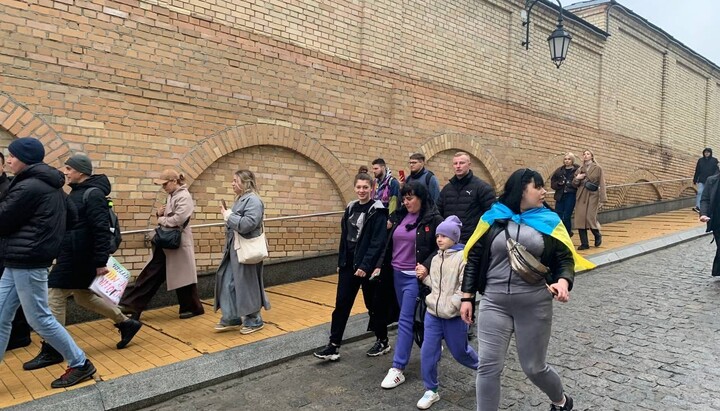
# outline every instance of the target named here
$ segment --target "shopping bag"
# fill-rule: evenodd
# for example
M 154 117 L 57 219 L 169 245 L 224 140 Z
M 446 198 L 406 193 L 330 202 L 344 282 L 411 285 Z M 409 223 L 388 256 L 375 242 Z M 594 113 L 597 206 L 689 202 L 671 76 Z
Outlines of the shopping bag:
M 129 281 L 131 276 L 130 272 L 117 261 L 114 257 L 110 256 L 107 265 L 109 272 L 102 276 L 97 276 L 93 281 L 89 288 L 93 292 L 104 300 L 112 305 L 118 305 L 124 291 Z

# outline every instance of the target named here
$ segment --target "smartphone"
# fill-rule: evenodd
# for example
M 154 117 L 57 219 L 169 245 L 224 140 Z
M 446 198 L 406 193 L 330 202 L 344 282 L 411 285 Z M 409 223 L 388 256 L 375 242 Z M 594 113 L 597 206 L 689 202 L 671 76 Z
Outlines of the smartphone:
M 404 183 L 405 181 L 405 173 L 402 169 L 398 171 L 399 177 L 399 181 Z
M 223 208 L 227 209 L 226 201 L 223 199 L 221 199 L 221 203 L 223 207 Z

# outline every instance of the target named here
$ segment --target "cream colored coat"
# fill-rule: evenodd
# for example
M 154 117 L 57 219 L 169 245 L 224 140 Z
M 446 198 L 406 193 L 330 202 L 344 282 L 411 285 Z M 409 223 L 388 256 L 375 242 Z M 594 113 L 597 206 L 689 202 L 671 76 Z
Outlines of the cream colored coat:
M 167 289 L 168 291 L 192 284 L 197 282 L 197 273 L 194 252 L 194 242 L 191 227 L 188 225 L 183 231 L 181 238 L 181 244 L 180 248 L 174 250 L 168 249 L 163 250 L 166 256 Z M 182 227 L 186 220 L 192 216 L 194 209 L 194 203 L 186 185 L 182 185 L 169 195 L 166 203 L 164 215 L 158 218 L 158 224 L 163 227 L 170 228 L 175 228 Z
M 606 189 L 606 185 L 603 171 L 601 167 L 595 163 L 591 163 L 589 166 L 584 164 L 576 170 L 576 176 L 581 173 L 586 173 L 586 177 L 582 180 L 574 179 L 572 184 L 577 187 L 575 213 L 573 225 L 575 229 L 600 229 L 600 225 L 597 219 L 597 215 L 600 205 L 607 201 Z M 599 189 L 593 192 L 584 187 L 585 181 L 590 181 L 599 185 Z
M 432 260 L 429 275 L 423 279 L 423 283 L 431 288 L 431 292 L 426 298 L 427 311 L 438 318 L 449 319 L 459 316 L 462 294 L 461 288 L 464 268 L 465 264 L 463 257 L 462 249 L 459 250 L 449 249 L 444 251 L 438 249 L 438 253 Z

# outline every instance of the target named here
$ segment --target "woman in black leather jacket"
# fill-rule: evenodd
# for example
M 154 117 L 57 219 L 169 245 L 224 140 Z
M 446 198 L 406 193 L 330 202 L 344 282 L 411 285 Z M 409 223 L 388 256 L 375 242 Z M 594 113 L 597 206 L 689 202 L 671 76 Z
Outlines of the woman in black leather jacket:
M 546 191 L 541 174 L 529 169 L 520 169 L 510 176 L 499 199 L 482 218 L 475 233 L 466 246 L 467 264 L 463 276 L 461 315 L 467 323 L 471 322 L 472 305 L 476 291 L 483 295 L 479 308 L 477 333 L 478 337 L 477 409 L 481 411 L 497 411 L 500 399 L 500 379 L 511 335 L 515 333 L 518 356 L 524 372 L 552 401 L 551 410 L 571 410 L 574 402 L 564 391 L 559 374 L 545 362 L 551 331 L 553 298 L 561 302 L 567 302 L 572 288 L 575 270 L 574 253 L 567 231 L 557 215 L 543 206 Z M 530 284 L 511 268 L 506 243 L 508 234 L 522 245 L 549 270 L 543 282 Z M 577 261 L 579 267 L 591 267 L 583 258 Z

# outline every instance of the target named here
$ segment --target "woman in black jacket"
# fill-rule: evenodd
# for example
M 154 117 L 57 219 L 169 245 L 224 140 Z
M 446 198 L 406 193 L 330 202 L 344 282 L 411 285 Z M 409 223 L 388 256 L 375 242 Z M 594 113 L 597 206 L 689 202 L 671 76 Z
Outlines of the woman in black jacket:
M 360 173 L 356 176 L 354 189 L 358 199 L 348 204 L 341 222 L 341 233 L 338 262 L 338 281 L 335 308 L 332 314 L 330 341 L 323 349 L 314 352 L 315 357 L 332 361 L 340 359 L 339 351 L 347 322 L 358 291 L 362 287 L 364 301 L 370 317 L 369 331 L 374 331 L 377 339 L 375 343 L 367 353 L 368 356 L 375 356 L 387 353 L 390 349 L 387 336 L 387 323 L 383 317 L 378 318 L 376 310 L 377 282 L 371 282 L 370 275 L 378 264 L 386 239 L 387 210 L 380 201 L 372 201 L 372 177 L 365 173 Z
M 463 276 L 461 316 L 470 325 L 475 292 L 484 294 L 479 307 L 477 331 L 479 346 L 478 354 L 479 360 L 476 391 L 478 411 L 497 411 L 500 399 L 500 378 L 511 334 L 515 333 L 518 356 L 523 370 L 533 383 L 546 393 L 552 402 L 551 410 L 571 410 L 574 402 L 565 393 L 557 372 L 546 364 L 546 356 L 551 332 L 553 299 L 567 303 L 574 279 L 575 267 L 590 268 L 594 266 L 576 254 L 566 230 L 556 214 L 543 206 L 546 191 L 541 174 L 529 169 L 520 169 L 510 176 L 499 199 L 483 217 L 465 249 L 467 264 Z M 550 270 L 536 282 L 528 282 L 512 268 L 506 243 L 508 234 Z
M 392 367 L 380 385 L 387 389 L 396 387 L 405 381 L 404 370 L 408 364 L 413 342 L 413 320 L 416 301 L 419 291 L 419 285 L 415 270 L 420 263 L 429 270 L 431 260 L 438 248 L 435 237 L 435 229 L 443 221 L 425 185 L 418 182 L 408 182 L 400 190 L 403 206 L 395 213 L 385 249 L 381 279 L 386 287 L 391 283 L 388 277 L 392 278 L 392 283 L 400 310 L 398 322 L 398 334 Z
M 560 217 L 564 225 L 570 236 L 572 236 L 572 216 L 576 202 L 577 187 L 572 184 L 576 171 L 580 167 L 576 162 L 576 158 L 573 153 L 568 152 L 564 156 L 563 161 L 563 165 L 556 170 L 551 177 L 551 187 L 554 191 L 555 211 Z

